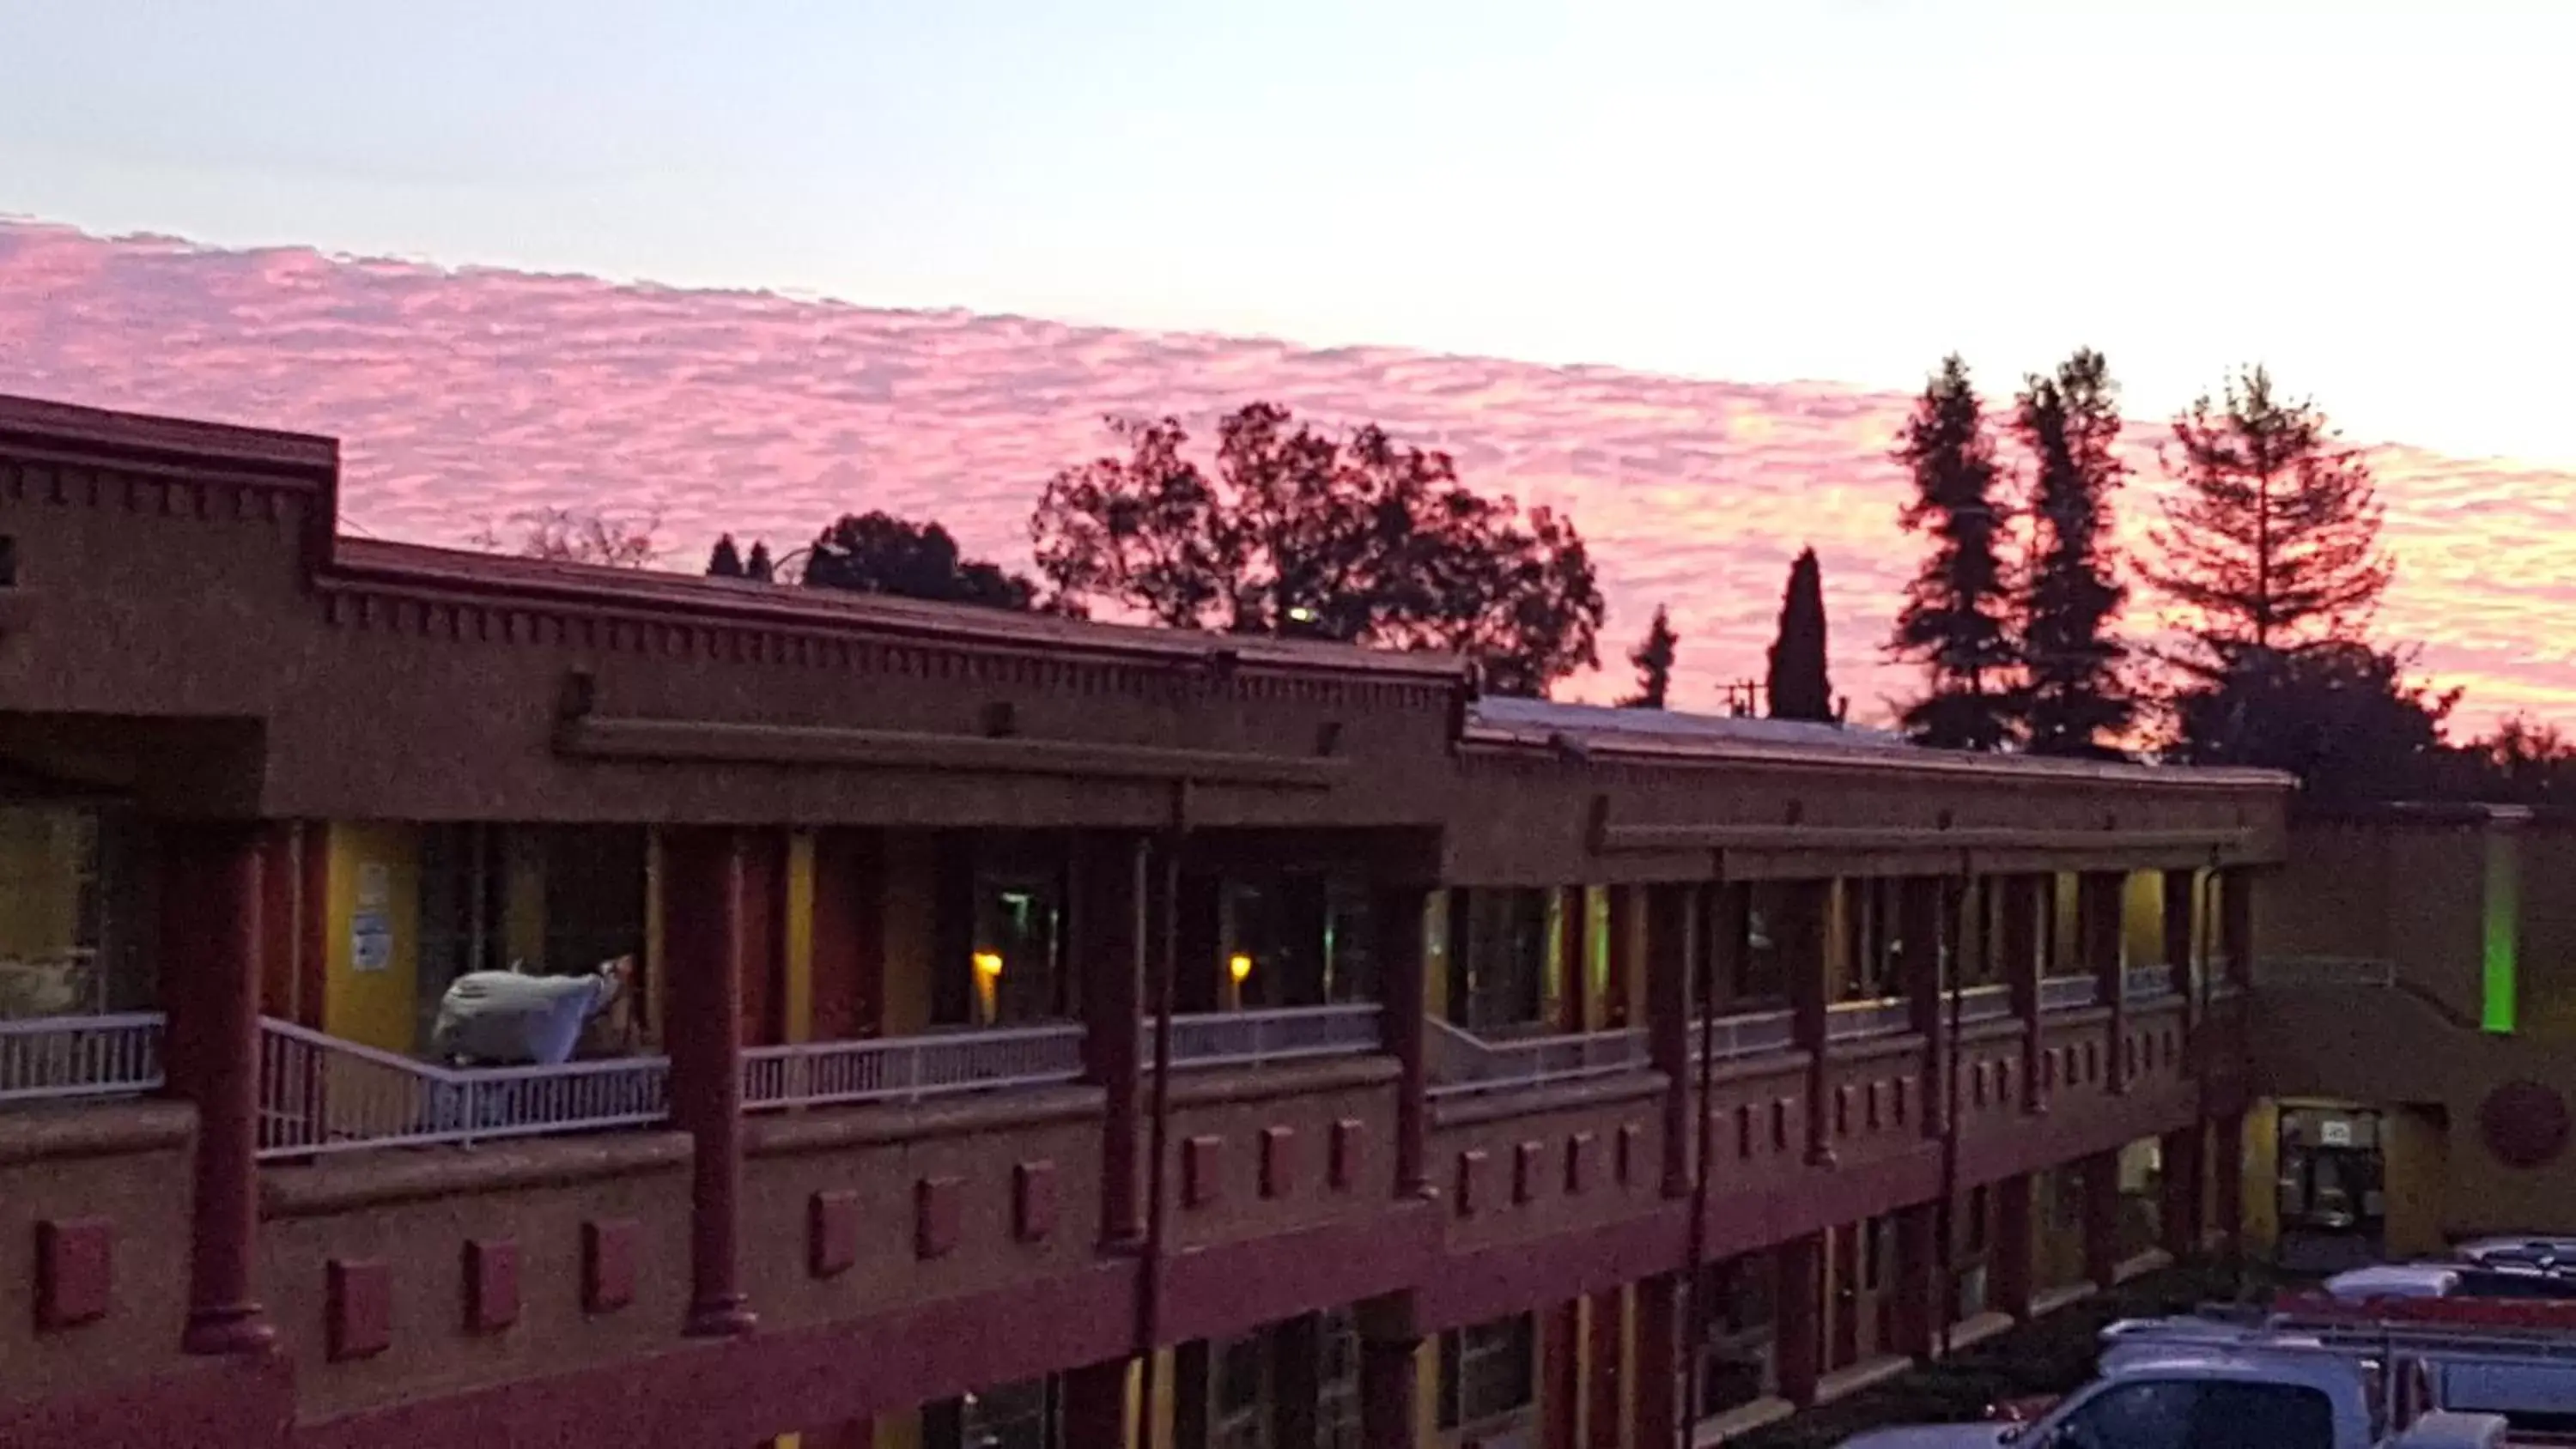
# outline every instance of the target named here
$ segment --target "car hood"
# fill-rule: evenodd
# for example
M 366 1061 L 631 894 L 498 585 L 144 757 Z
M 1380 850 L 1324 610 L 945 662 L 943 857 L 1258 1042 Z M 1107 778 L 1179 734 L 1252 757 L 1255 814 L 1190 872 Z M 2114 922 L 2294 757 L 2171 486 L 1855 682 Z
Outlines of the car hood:
M 1986 1422 L 1969 1422 L 1888 1427 L 1865 1432 L 1842 1441 L 1840 1449 L 1992 1449 L 2004 1442 L 2007 1432 L 2018 1426 Z

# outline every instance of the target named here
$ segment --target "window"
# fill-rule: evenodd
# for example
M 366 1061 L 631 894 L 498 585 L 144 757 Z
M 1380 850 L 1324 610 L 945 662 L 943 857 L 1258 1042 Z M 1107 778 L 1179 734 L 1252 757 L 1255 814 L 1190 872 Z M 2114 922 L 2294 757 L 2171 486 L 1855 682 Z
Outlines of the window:
M 1869 878 L 1848 882 L 1846 888 L 1850 914 L 1847 970 L 1843 1000 L 1876 1000 L 1898 993 L 1897 957 L 1901 951 L 1901 883 L 1893 879 Z
M 2073 1408 L 2059 1422 L 2048 1443 L 2068 1449 L 2330 1449 L 2335 1442 L 2332 1406 L 2322 1391 L 2295 1385 L 2177 1380 L 2128 1383 L 2106 1389 Z
M 1456 892 L 1451 942 L 1449 1015 L 1453 1023 L 1472 1031 L 1537 1025 L 1543 1021 L 1552 914 L 1545 890 L 1470 888 Z
M 1236 1006 L 1254 1009 L 1365 1002 L 1376 999 L 1376 983 L 1370 966 L 1368 896 L 1358 882 L 1319 872 L 1280 872 L 1253 879 L 1231 878 L 1221 887 L 1220 959 L 1211 965 L 1230 976 L 1239 962 L 1244 974 L 1236 988 Z
M 1720 959 L 1730 962 L 1729 978 L 1718 983 L 1717 996 L 1720 1009 L 1747 1012 L 1786 1005 L 1788 978 L 1785 917 L 1792 904 L 1785 884 L 1777 882 L 1753 882 L 1714 891 L 1715 917 L 1708 935 L 1712 943 L 1723 942 L 1732 949 Z
M 144 852 L 129 820 L 91 805 L 0 804 L 0 1020 L 103 1013 L 148 1008 L 156 996 L 147 935 L 148 913 L 140 870 Z
M 1355 1317 L 1344 1310 L 1323 1314 L 1319 1334 L 1318 1396 L 1316 1430 L 1318 1449 L 1362 1449 L 1362 1413 L 1360 1391 L 1360 1345 Z
M 557 975 L 583 974 L 618 956 L 644 957 L 648 903 L 647 832 L 621 826 L 513 827 L 477 823 L 429 826 L 420 831 L 419 926 L 416 1041 L 426 1042 L 443 994 L 457 978 L 476 971 L 514 969 Z M 651 988 L 638 977 L 638 994 L 649 1001 Z
M 976 870 L 973 883 L 973 936 L 969 962 L 972 1025 L 1022 1024 L 1072 1018 L 1078 1014 L 1065 948 L 1064 888 L 1058 871 L 985 865 Z
M 1692 1289 L 1703 1296 L 1708 1314 L 1707 1342 L 1697 1364 L 1699 1379 L 1699 1410 L 1704 1418 L 1719 1415 L 1759 1400 L 1773 1392 L 1774 1321 L 1776 1312 L 1777 1260 L 1773 1254 L 1759 1253 L 1706 1266 L 1698 1275 Z
M 1271 1406 L 1267 1380 L 1269 1335 L 1263 1331 L 1221 1343 L 1216 1350 L 1213 1380 L 1209 1386 L 1210 1408 L 1207 1438 L 1208 1449 L 1267 1449 Z
M 1060 1380 L 1054 1376 L 986 1390 L 926 1408 L 923 1417 L 923 1438 L 926 1449 L 1059 1449 L 1062 1443 Z
M 1526 1314 L 1445 1333 L 1439 1338 L 1440 1372 L 1439 1425 L 1443 1430 L 1481 1424 L 1527 1408 L 1535 1402 L 1536 1316 Z

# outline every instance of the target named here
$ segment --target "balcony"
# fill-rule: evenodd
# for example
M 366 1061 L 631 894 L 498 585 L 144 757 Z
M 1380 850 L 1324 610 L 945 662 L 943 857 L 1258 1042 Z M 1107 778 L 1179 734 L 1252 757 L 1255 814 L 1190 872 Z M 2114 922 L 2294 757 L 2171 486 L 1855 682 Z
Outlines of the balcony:
M 1910 1004 L 1901 996 L 1835 1003 L 1827 1009 L 1826 1038 L 1829 1043 L 1838 1044 L 1878 1039 L 1903 1034 L 1912 1029 Z
M 1062 1085 L 1081 1079 L 1085 1030 L 1080 1024 L 1054 1023 L 1034 1026 L 749 1048 L 743 1052 L 743 1103 L 746 1110 L 885 1102 L 912 1103 L 961 1093 Z
M 667 1119 L 668 1060 L 660 1057 L 635 1057 L 540 1066 L 450 1068 L 357 1044 L 286 1022 L 263 1018 L 260 1031 L 260 1098 L 258 1156 L 264 1160 L 291 1159 L 369 1148 L 467 1143 L 657 1124 Z
M 1698 1026 L 1694 1026 L 1691 1047 L 1694 1062 L 1701 1059 L 1704 1038 L 1716 1062 L 1728 1062 L 1793 1050 L 1795 1046 L 1795 1013 L 1787 1008 L 1769 1011 L 1720 1017 L 1709 1025 L 1705 1038 Z
M 1375 1054 L 1383 1047 L 1382 1009 L 1376 1002 L 1193 1014 L 1173 1017 L 1169 1059 L 1176 1068 L 1248 1067 L 1327 1058 Z M 1150 1065 L 1156 1058 L 1155 1023 L 1149 1019 L 1141 1022 L 1140 1058 Z
M 1501 1041 L 1490 1040 L 1442 1022 L 1429 1022 L 1429 1096 L 1440 1097 L 1586 1080 L 1643 1070 L 1649 1065 L 1648 1034 L 1642 1029 L 1548 1035 Z
M 79 1100 L 137 1096 L 154 1091 L 163 1084 L 162 1050 L 165 1022 L 158 1012 L 0 1020 L 0 1103 Z
M 2055 1013 L 2085 1009 L 2099 1004 L 2100 989 L 2098 980 L 2090 973 L 2045 977 L 2039 984 L 2039 1004 L 2043 1013 Z

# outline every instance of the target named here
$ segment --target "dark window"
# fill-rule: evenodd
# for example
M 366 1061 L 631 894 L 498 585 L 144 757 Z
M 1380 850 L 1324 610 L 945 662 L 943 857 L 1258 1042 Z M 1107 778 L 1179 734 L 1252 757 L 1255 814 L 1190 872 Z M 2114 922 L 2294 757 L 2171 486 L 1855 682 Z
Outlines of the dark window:
M 1062 872 L 1031 864 L 997 862 L 977 866 L 973 876 L 972 937 L 968 961 L 970 999 L 968 1020 L 975 1025 L 1020 1024 L 1072 1018 L 1078 1013 L 1066 951 L 1064 889 Z
M 1534 1315 L 1525 1314 L 1442 1334 L 1439 1340 L 1440 1368 L 1439 1424 L 1444 1430 L 1479 1424 L 1525 1409 L 1535 1402 L 1536 1360 L 1536 1323 Z
M 925 1408 L 923 1415 L 924 1449 L 1059 1449 L 1062 1439 L 1059 1380 L 1051 1377 L 986 1390 Z
M 1316 1419 L 1318 1449 L 1361 1449 L 1360 1346 L 1356 1321 L 1350 1313 L 1337 1311 L 1323 1315 L 1319 1334 L 1318 1399 Z
M 1220 959 L 1210 964 L 1230 981 L 1239 969 L 1235 1005 L 1255 1009 L 1374 1001 L 1377 987 L 1370 966 L 1367 893 L 1356 883 L 1317 872 L 1281 872 L 1250 879 L 1229 879 L 1220 890 Z
M 1713 893 L 1716 908 L 1710 938 L 1732 947 L 1724 958 L 1731 966 L 1717 993 L 1721 1009 L 1747 1013 L 1787 1005 L 1786 916 L 1792 902 L 1786 885 L 1776 882 L 1754 882 L 1723 888 Z
M 11 536 L 0 535 L 0 588 L 15 587 L 18 581 L 18 559 L 15 539 Z
M 0 1020 L 124 1011 L 150 1007 L 157 995 L 149 944 L 149 895 L 141 873 L 146 858 L 133 822 L 120 812 L 83 805 L 29 802 L 0 805 Z
M 1462 888 L 1453 904 L 1449 970 L 1450 981 L 1449 1014 L 1452 1023 L 1472 1031 L 1536 1025 L 1543 1019 L 1550 919 L 1547 891 L 1536 889 Z

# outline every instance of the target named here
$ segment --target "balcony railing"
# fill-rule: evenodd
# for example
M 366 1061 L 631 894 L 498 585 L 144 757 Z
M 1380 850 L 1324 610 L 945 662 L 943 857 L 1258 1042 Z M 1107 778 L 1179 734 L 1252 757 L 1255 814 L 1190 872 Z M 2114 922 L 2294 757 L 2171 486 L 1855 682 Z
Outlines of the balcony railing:
M 1794 1011 L 1784 1009 L 1722 1017 L 1714 1022 L 1708 1033 L 1713 1042 L 1715 1059 L 1723 1061 L 1792 1050 L 1796 1044 Z M 1690 1048 L 1695 1061 L 1699 1057 L 1702 1039 L 1700 1024 L 1693 1023 Z
M 1034 1026 L 747 1048 L 743 1053 L 745 1109 L 883 1102 L 911 1102 L 955 1093 L 1060 1084 L 1078 1080 L 1083 1074 L 1084 1027 L 1077 1023 L 1052 1023 Z
M 262 1019 L 258 1156 L 277 1159 L 377 1147 L 460 1143 L 653 1124 L 667 1118 L 668 1060 L 653 1056 L 523 1067 L 449 1068 L 360 1045 L 282 1021 Z
M 1429 1022 L 1430 1094 L 1447 1095 L 1594 1078 L 1644 1069 L 1649 1063 L 1646 1031 L 1631 1029 L 1582 1034 L 1561 1034 L 1493 1042 L 1437 1020 Z
M 2010 986 L 1991 984 L 1966 988 L 1957 992 L 1957 1016 L 1962 1025 L 2006 1018 L 2014 1015 Z
M 1382 1009 L 1376 1002 L 1321 1006 L 1191 1014 L 1173 1017 L 1170 1059 L 1175 1067 L 1249 1066 L 1328 1057 L 1372 1054 L 1383 1049 Z M 1149 1067 L 1155 1058 L 1154 1021 L 1141 1022 L 1140 1057 Z
M 2175 994 L 2173 969 L 2170 965 L 2159 963 L 2124 967 L 2122 982 L 2123 996 L 2126 1001 L 2150 1000 Z
M 2041 1010 L 2045 1013 L 2079 1009 L 2096 1005 L 2099 998 L 2099 983 L 2093 975 L 2085 974 L 2047 977 L 2039 983 L 2039 998 Z
M 1911 1004 L 1901 996 L 1881 999 L 1835 1003 L 1827 1010 L 1826 1036 L 1829 1043 L 1849 1042 L 1902 1034 L 1912 1028 Z
M 158 1013 L 127 1014 L 0 1020 L 0 1102 L 73 1099 L 139 1095 L 163 1085 L 162 1046 L 165 1019 Z
M 2397 980 L 2397 962 L 2387 958 L 2312 956 L 2267 956 L 2258 961 L 2255 982 L 2258 988 L 2309 989 L 2364 988 L 2393 988 Z

